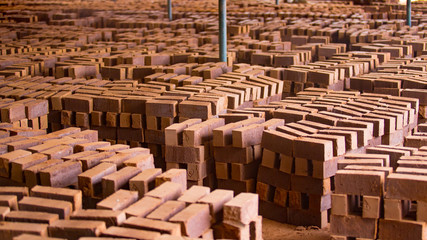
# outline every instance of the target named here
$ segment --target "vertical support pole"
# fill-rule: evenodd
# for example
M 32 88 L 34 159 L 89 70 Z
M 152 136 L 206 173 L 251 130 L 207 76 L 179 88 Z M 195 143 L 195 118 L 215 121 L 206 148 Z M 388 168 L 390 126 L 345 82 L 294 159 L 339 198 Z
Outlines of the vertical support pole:
M 168 14 L 169 21 L 170 21 L 174 20 L 172 18 L 172 5 L 171 0 L 167 0 Z
M 407 0 L 407 5 L 406 9 L 407 17 L 407 25 L 411 27 L 411 0 Z
M 276 0 L 276 5 L 279 5 L 279 0 Z
M 220 61 L 223 62 L 227 62 L 227 30 L 226 21 L 227 21 L 226 17 L 227 13 L 226 8 L 226 0 L 219 0 L 219 49 Z

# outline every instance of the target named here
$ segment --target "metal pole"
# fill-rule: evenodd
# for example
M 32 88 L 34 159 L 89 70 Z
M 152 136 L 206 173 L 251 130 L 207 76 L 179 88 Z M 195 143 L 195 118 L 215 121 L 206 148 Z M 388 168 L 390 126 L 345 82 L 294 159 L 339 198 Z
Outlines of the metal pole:
M 219 49 L 220 61 L 223 62 L 227 62 L 227 31 L 226 20 L 227 22 L 226 15 L 227 15 L 226 10 L 226 0 L 219 0 Z
M 407 14 L 407 25 L 411 27 L 411 0 L 407 0 L 407 8 L 406 6 Z
M 171 0 L 167 0 L 168 13 L 169 21 L 170 21 L 174 20 L 172 18 L 172 5 Z
M 279 5 L 279 0 L 276 0 L 276 5 Z

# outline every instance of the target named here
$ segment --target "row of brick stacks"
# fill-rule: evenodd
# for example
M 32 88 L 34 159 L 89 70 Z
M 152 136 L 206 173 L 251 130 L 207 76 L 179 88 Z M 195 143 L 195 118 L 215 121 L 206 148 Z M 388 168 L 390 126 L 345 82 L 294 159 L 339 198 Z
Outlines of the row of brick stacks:
M 27 185 L 27 187 L 0 187 L 0 200 L 1 220 L 0 235 L 2 239 L 11 239 L 21 234 L 31 234 L 68 239 L 77 239 L 84 237 L 96 236 L 153 239 L 169 239 L 166 235 L 188 237 L 210 239 L 216 238 L 247 239 L 262 239 L 262 219 L 258 214 L 258 195 L 251 193 L 243 193 L 234 197 L 233 191 L 220 189 L 212 190 L 208 187 L 194 186 L 187 189 L 187 172 L 182 169 L 171 169 L 162 173 L 161 168 L 155 168 L 153 158 L 148 149 L 139 147 L 131 148 L 127 145 L 98 141 L 97 132 L 93 130 L 82 131 L 78 128 L 68 128 L 47 134 L 34 130 L 35 134 L 25 140 L 38 141 L 39 144 L 23 146 L 0 155 L 1 165 L 1 177 L 15 182 Z M 15 146 L 26 137 L 18 135 L 1 138 L 4 146 Z M 2 131 L 12 134 L 14 128 L 5 126 Z M 29 235 L 21 239 L 30 239 L 34 235 Z M 75 189 L 67 188 L 74 185 Z
M 404 146 L 383 146 L 382 154 L 370 153 L 360 156 L 354 161 L 341 166 L 341 170 L 337 171 L 335 178 L 335 192 L 332 196 L 331 227 L 331 232 L 336 239 L 360 238 L 369 239 L 423 239 L 425 235 L 426 225 L 424 210 L 426 200 L 422 190 L 427 182 L 426 175 L 425 159 L 427 155 L 426 140 L 426 124 L 420 124 L 413 136 L 406 136 Z M 388 167 L 388 162 L 393 159 L 397 159 L 395 167 Z
M 274 130 L 266 130 L 262 135 L 261 147 L 263 148 L 262 162 L 259 168 L 256 190 L 260 197 L 260 211 L 263 216 L 280 221 L 298 225 L 316 225 L 324 228 L 328 222 L 328 213 L 331 207 L 331 194 L 336 186 L 335 177 L 337 170 L 358 161 L 364 153 L 389 154 L 387 160 L 381 159 L 377 162 L 380 167 L 396 166 L 398 159 L 391 153 L 393 148 L 397 151 L 406 151 L 404 147 L 394 147 L 404 141 L 404 136 L 408 136 L 417 125 L 417 119 L 418 99 L 379 95 L 347 91 L 336 92 L 325 89 L 312 88 L 298 93 L 296 97 L 289 97 L 279 102 L 271 102 L 270 105 L 282 106 L 273 111 L 273 117 L 285 119 L 285 126 L 279 126 Z

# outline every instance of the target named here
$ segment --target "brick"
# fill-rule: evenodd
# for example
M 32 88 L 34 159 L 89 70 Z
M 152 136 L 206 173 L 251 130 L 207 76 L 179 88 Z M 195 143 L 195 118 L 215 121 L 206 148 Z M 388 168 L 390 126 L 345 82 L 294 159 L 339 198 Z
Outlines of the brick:
M 126 214 L 122 211 L 118 211 L 99 209 L 79 209 L 81 210 L 74 211 L 72 215 L 70 217 L 71 220 L 86 220 L 101 221 L 105 222 L 106 226 L 107 227 L 114 226 L 118 226 L 122 224 L 126 219 Z
M 17 151 L 10 152 L 0 155 L 0 160 L 1 164 L 0 171 L 0 176 L 8 178 L 10 177 L 10 164 L 20 158 L 25 157 L 31 155 L 31 152 L 23 150 L 15 150 Z
M 197 237 L 203 234 L 206 230 L 210 228 L 210 220 L 209 209 L 208 205 L 204 204 L 192 204 L 171 218 L 170 222 L 180 223 L 183 235 L 190 237 Z
M 312 160 L 325 161 L 330 160 L 333 156 L 333 146 L 332 141 L 325 140 L 319 139 L 304 138 L 300 138 L 293 141 L 293 153 L 295 157 L 298 157 Z M 307 149 L 312 149 L 312 151 L 307 151 Z
M 83 171 L 86 171 L 96 166 L 101 163 L 102 160 L 105 159 L 109 158 L 115 155 L 115 153 L 113 152 L 101 152 L 96 154 L 80 158 L 79 160 L 82 164 L 82 167 Z M 115 163 L 111 163 L 113 164 L 117 166 Z
M 123 225 L 123 227 L 133 228 L 138 229 L 152 231 L 160 232 L 162 234 L 168 234 L 174 236 L 181 236 L 181 229 L 179 224 L 172 223 L 150 219 L 141 218 L 135 217 L 131 217 L 125 221 Z
M 209 187 L 199 186 L 195 185 L 197 186 L 193 186 L 184 192 L 178 199 L 178 201 L 180 201 L 184 202 L 188 205 L 192 203 L 195 203 L 201 199 L 209 194 L 210 194 L 210 189 Z
M 77 144 L 74 148 L 74 152 L 75 152 L 94 151 L 99 148 L 106 147 L 112 145 L 108 142 L 101 141 L 99 142 L 92 142 L 80 144 Z
M 377 234 L 378 228 L 378 223 L 376 219 L 365 219 L 359 216 L 355 216 L 351 215 L 347 216 L 343 216 L 331 215 L 331 233 L 334 234 L 344 236 L 349 236 L 359 238 L 375 239 Z
M 82 193 L 80 190 L 70 189 L 58 188 L 42 186 L 36 186 L 31 189 L 30 195 L 35 197 L 39 197 L 57 200 L 67 201 L 72 203 L 74 208 L 72 209 L 77 210 L 82 208 Z
M 184 129 L 185 129 L 195 124 L 201 123 L 201 119 L 190 119 L 183 122 L 174 124 L 166 128 L 165 129 L 165 144 L 168 145 L 174 146 L 181 145 L 183 140 L 182 136 Z
M 16 195 L 0 195 L 0 206 L 7 207 L 13 210 L 17 211 L 18 209 L 18 199 Z
M 23 199 L 19 201 L 19 209 L 25 211 L 30 211 L 45 212 L 54 214 L 58 214 L 60 219 L 68 219 L 70 214 L 72 213 L 73 205 L 69 202 L 66 201 L 49 199 L 36 197 L 24 197 Z
M 399 199 L 406 200 L 415 200 L 426 201 L 426 197 L 422 194 L 424 190 L 426 181 L 426 176 L 420 176 L 416 175 L 404 174 L 393 173 L 388 176 L 387 181 L 387 190 L 386 197 L 389 198 Z M 414 191 L 415 188 L 418 191 Z
M 40 171 L 40 181 L 42 185 L 54 187 L 65 187 L 77 183 L 77 177 L 82 171 L 82 164 L 78 161 L 68 161 L 66 162 L 57 164 L 44 169 Z
M 58 220 L 59 218 L 58 214 L 46 213 L 47 212 L 26 211 L 11 211 L 11 212 L 7 214 L 5 219 L 6 221 L 15 222 L 27 222 L 32 223 L 49 224 L 53 223 L 53 222 Z
M 192 147 L 202 145 L 204 142 L 209 141 L 213 138 L 213 134 L 212 130 L 216 128 L 224 125 L 225 123 L 224 119 L 220 118 L 215 118 L 199 123 L 200 124 L 195 124 L 183 130 L 183 146 L 186 147 Z
M 135 217 L 139 217 L 143 218 L 149 214 L 164 202 L 160 199 L 147 196 L 145 196 L 131 205 L 125 209 L 124 210 L 125 213 L 127 218 L 134 216 Z
M 17 159 L 16 161 L 11 163 L 11 179 L 18 182 L 24 182 L 24 170 L 32 166 L 36 165 L 45 161 L 48 159 L 46 155 L 38 153 L 34 154 L 32 154 L 22 158 Z
M 159 186 L 145 194 L 145 196 L 161 199 L 162 201 L 175 200 L 182 194 L 182 185 L 177 183 L 167 181 L 163 183 Z
M 155 187 L 155 180 L 157 176 L 161 174 L 161 169 L 159 168 L 154 168 L 150 169 L 146 169 L 141 171 L 141 173 L 140 173 L 129 180 L 129 186 L 130 190 L 134 191 L 138 191 L 139 197 L 143 197 L 145 193 L 146 193 L 151 190 Z
M 128 186 L 129 183 L 128 183 L 130 179 L 140 173 L 142 171 L 138 168 L 134 167 L 125 167 L 117 171 L 103 177 L 102 178 L 102 188 L 103 196 L 105 197 L 109 196 L 114 193 L 121 188 Z
M 384 186 L 385 176 L 384 172 L 367 171 L 347 170 L 340 170 L 336 172 L 335 181 L 335 192 L 338 194 L 361 195 L 376 196 L 382 196 L 384 192 Z
M 24 223 L 16 222 L 3 222 L 1 226 L 0 227 L 0 237 L 3 239 L 8 240 L 12 240 L 13 238 L 25 233 L 29 234 L 36 235 L 43 237 L 47 237 L 48 236 L 47 229 L 47 224 Z
M 258 195 L 251 193 L 241 193 L 224 205 L 224 220 L 236 221 L 245 224 L 249 224 L 251 220 L 255 218 L 258 214 Z
M 63 145 L 59 145 L 59 146 L 51 148 L 48 149 L 41 152 L 40 153 L 47 155 L 49 159 L 59 159 L 65 156 L 71 155 L 73 152 L 73 148 L 70 146 Z
M 223 217 L 223 210 L 224 204 L 228 202 L 232 199 L 234 195 L 233 191 L 230 190 L 216 189 L 209 194 L 197 201 L 200 203 L 204 203 L 209 205 L 209 208 L 212 219 L 211 221 L 214 223 L 216 222 L 220 222 Z
M 187 174 L 185 169 L 171 169 L 157 176 L 155 180 L 156 186 L 159 186 L 165 182 L 172 182 L 177 183 L 181 185 L 182 192 L 184 192 L 187 188 Z
M 425 237 L 425 229 L 426 227 L 425 222 L 418 222 L 406 220 L 399 221 L 380 219 L 379 224 L 379 238 L 384 239 L 394 239 L 398 240 L 409 239 L 417 239 Z
M 165 202 L 161 205 L 156 208 L 156 209 L 146 216 L 146 218 L 151 219 L 163 221 L 167 221 L 173 216 L 184 209 L 186 204 L 184 202 L 171 200 Z
M 64 162 L 63 160 L 53 159 L 39 163 L 24 170 L 24 174 L 25 182 L 28 187 L 32 187 L 38 184 L 40 184 L 40 171 L 41 171 L 50 167 L 56 165 L 60 164 Z
M 121 189 L 114 193 L 103 200 L 97 203 L 96 208 L 99 209 L 108 209 L 116 211 L 117 210 L 122 210 L 126 208 L 136 202 L 138 198 L 138 193 L 134 191 L 130 191 Z
M 131 228 L 119 227 L 113 226 L 111 227 L 110 227 L 106 230 L 102 232 L 102 236 L 123 238 L 130 239 L 128 238 L 135 239 L 141 239 L 142 235 L 146 239 L 156 239 L 162 235 L 158 232 L 143 230 L 142 230 Z
M 287 134 L 272 130 L 265 130 L 262 137 L 261 147 L 268 149 L 274 152 L 283 154 L 289 156 L 293 156 L 293 152 L 292 148 L 293 144 L 293 141 L 296 137 Z
M 48 229 L 49 233 L 49 236 L 63 238 L 76 240 L 84 236 L 91 236 L 95 237 L 100 236 L 101 233 L 106 230 L 106 224 L 102 221 L 77 220 L 59 220 L 49 225 Z

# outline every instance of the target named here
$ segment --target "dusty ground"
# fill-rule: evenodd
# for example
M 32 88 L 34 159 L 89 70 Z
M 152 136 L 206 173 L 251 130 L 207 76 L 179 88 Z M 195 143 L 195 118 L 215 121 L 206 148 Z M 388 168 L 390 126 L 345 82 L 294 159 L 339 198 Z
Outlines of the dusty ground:
M 319 227 L 303 227 L 299 226 L 299 227 L 292 225 L 284 224 L 267 219 L 263 219 L 263 236 L 264 240 L 328 240 L 332 239 L 329 232 L 328 233 L 328 228 L 322 229 L 317 228 Z

